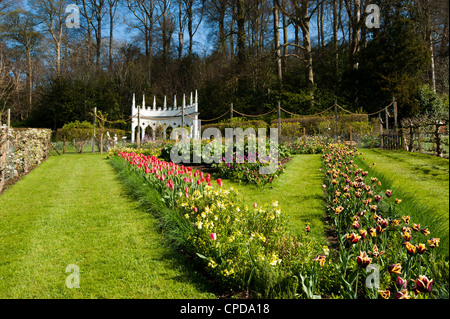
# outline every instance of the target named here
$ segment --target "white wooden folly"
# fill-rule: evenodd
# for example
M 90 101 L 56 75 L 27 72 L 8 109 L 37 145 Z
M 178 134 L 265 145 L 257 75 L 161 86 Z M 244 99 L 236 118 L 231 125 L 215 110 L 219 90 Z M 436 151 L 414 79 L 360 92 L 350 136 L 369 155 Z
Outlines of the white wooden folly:
M 186 97 L 184 94 L 181 106 L 178 106 L 176 96 L 174 96 L 174 104 L 170 107 L 167 106 L 167 100 L 165 96 L 163 107 L 157 107 L 156 102 L 156 96 L 153 97 L 153 106 L 146 105 L 145 99 L 145 95 L 143 95 L 142 105 L 136 105 L 135 93 L 133 94 L 132 109 L 132 122 L 131 126 L 132 136 L 132 143 L 135 143 L 137 129 L 140 125 L 140 140 L 143 141 L 147 126 L 151 128 L 153 141 L 155 138 L 155 133 L 158 126 L 161 126 L 163 130 L 163 139 L 167 139 L 166 132 L 169 127 L 173 128 L 182 127 L 184 122 L 184 127 L 190 127 L 190 133 L 189 137 L 195 139 L 200 136 L 199 132 L 198 105 L 198 95 L 196 90 L 195 95 L 195 99 L 193 99 L 193 93 L 190 94 L 190 103 L 186 106 Z

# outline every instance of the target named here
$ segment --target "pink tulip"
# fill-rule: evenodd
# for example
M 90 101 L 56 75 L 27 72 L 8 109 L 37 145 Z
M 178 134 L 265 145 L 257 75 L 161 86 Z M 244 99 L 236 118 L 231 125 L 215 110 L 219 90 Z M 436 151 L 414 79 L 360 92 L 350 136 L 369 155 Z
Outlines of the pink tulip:
M 222 182 L 221 178 L 219 178 L 218 177 L 217 182 L 220 187 L 222 187 Z
M 215 241 L 217 238 L 217 234 L 216 233 L 212 233 L 210 234 L 211 240 Z

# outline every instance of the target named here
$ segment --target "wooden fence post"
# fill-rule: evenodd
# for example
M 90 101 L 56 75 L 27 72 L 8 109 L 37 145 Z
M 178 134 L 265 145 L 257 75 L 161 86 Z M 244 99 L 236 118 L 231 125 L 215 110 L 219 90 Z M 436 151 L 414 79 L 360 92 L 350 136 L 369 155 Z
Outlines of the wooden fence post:
M 422 128 L 420 125 L 417 129 L 417 141 L 419 144 L 419 153 L 422 153 Z
M 398 125 L 397 119 L 398 117 L 397 110 L 397 103 L 395 97 L 393 97 L 394 114 L 394 126 L 396 130 Z
M 388 133 L 389 129 L 389 118 L 388 111 L 386 108 L 385 113 L 386 124 L 385 122 L 386 130 Z
M 140 108 L 138 105 L 138 129 L 136 143 L 137 141 L 137 149 L 141 148 L 140 147 L 140 138 L 141 134 L 140 123 Z
M 410 127 L 410 133 L 409 131 L 410 135 L 409 146 L 409 151 L 412 152 L 413 152 L 413 148 L 414 136 L 413 124 L 411 122 Z
M 338 132 L 338 113 L 337 108 L 338 108 L 337 104 L 337 100 L 335 100 L 335 138 L 337 142 Z
M 406 150 L 408 150 L 407 140 L 405 132 L 405 128 L 402 127 L 401 130 L 402 134 L 401 132 L 402 138 L 403 148 Z
M 281 105 L 279 100 L 278 103 L 278 134 L 280 138 L 281 136 L 281 132 L 282 134 L 281 129 Z
M 94 112 L 93 125 L 93 129 L 92 146 L 92 153 L 96 152 L 95 151 L 95 135 L 96 119 L 97 107 L 94 107 Z
M 381 113 L 378 113 L 379 117 L 379 121 L 380 135 L 380 146 L 382 150 L 384 147 L 383 129 L 383 126 L 381 117 Z
M 352 126 L 349 127 L 350 139 L 350 146 L 353 147 L 353 143 L 352 132 Z
M 102 156 L 103 152 L 103 129 L 100 133 L 100 141 L 99 139 L 100 153 Z

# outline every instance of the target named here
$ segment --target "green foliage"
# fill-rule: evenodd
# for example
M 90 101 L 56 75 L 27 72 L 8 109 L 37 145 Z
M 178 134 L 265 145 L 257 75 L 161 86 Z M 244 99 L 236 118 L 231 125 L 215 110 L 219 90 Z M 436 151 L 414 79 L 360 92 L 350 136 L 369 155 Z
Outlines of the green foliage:
M 439 116 L 443 116 L 446 111 L 448 115 L 448 102 L 446 106 L 443 100 L 439 96 L 433 89 L 430 85 L 424 84 L 419 87 L 417 94 L 417 100 L 420 106 L 420 113 L 423 114 Z M 448 101 L 448 96 L 446 100 Z
M 406 117 L 421 112 L 421 107 L 415 98 L 423 77 L 429 69 L 430 61 L 430 55 L 427 44 L 422 34 L 418 32 L 414 21 L 406 17 L 400 16 L 389 16 L 384 18 L 388 23 L 375 33 L 373 40 L 368 43 L 367 47 L 362 49 L 360 53 L 360 68 L 352 73 L 348 73 L 346 85 L 351 85 L 357 81 L 357 87 L 352 96 L 353 101 L 358 99 L 368 112 L 378 111 L 382 105 L 387 105 L 394 95 L 398 103 L 400 117 Z
M 85 145 L 93 136 L 93 125 L 86 121 L 81 122 L 79 121 L 76 121 L 65 124 L 59 131 L 58 129 L 58 134 L 61 139 L 66 139 L 72 142 L 75 147 L 79 153 L 82 153 Z

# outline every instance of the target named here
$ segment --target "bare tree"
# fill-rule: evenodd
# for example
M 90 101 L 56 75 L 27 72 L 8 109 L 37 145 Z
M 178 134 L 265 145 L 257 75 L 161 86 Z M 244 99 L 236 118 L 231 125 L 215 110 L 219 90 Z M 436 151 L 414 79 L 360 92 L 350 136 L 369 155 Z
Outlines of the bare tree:
M 4 113 L 10 103 L 11 96 L 14 90 L 15 82 L 12 74 L 16 74 L 16 71 L 14 69 L 14 63 L 10 60 L 6 51 L 7 51 L 4 45 L 0 42 L 0 115 Z M 1 118 L 0 120 L 0 126 L 1 124 Z
M 286 0 L 286 4 L 282 5 L 280 0 L 276 0 L 277 4 L 284 15 L 288 16 L 293 23 L 299 26 L 302 32 L 303 40 L 303 44 L 301 45 L 286 43 L 282 45 L 295 46 L 301 48 L 304 53 L 304 59 L 306 66 L 306 80 L 311 93 L 311 97 L 313 97 L 314 81 L 313 61 L 310 31 L 310 22 L 311 18 L 318 8 L 322 1 L 316 3 L 316 5 L 310 12 L 309 8 L 311 0 Z
M 110 24 L 109 51 L 109 67 L 110 71 L 112 69 L 113 61 L 113 47 L 114 27 L 114 20 L 116 16 L 116 13 L 119 2 L 119 0 L 108 0 L 108 4 L 109 20 Z
M 34 13 L 38 18 L 38 23 L 44 25 L 44 31 L 48 33 L 53 41 L 55 45 L 55 50 L 56 60 L 55 64 L 56 72 L 57 76 L 61 76 L 61 53 L 63 37 L 64 33 L 65 13 L 65 9 L 67 5 L 66 0 L 36 0 L 31 3 Z
M 159 9 L 159 15 L 157 18 L 159 25 L 161 34 L 162 46 L 162 55 L 165 66 L 167 66 L 169 60 L 172 35 L 175 30 L 175 25 L 172 10 L 171 12 L 172 6 L 172 0 L 157 0 L 157 4 Z
M 106 0 L 81 0 L 82 8 L 81 13 L 87 21 L 87 33 L 88 55 L 88 62 L 92 61 L 92 31 L 94 31 L 95 38 L 96 42 L 95 49 L 96 55 L 96 65 L 97 69 L 100 69 L 101 61 L 101 54 L 102 32 L 102 25 L 103 19 L 106 13 Z
M 231 34 L 227 29 L 227 25 L 226 21 L 227 17 L 227 13 L 229 13 L 229 9 L 228 0 L 209 0 L 205 2 L 204 9 L 206 12 L 207 21 L 212 24 L 216 24 L 218 25 L 213 27 L 218 28 L 218 40 L 219 52 L 223 55 L 225 55 L 227 48 L 227 40 Z
M 274 42 L 276 54 L 277 67 L 277 71 L 278 83 L 280 91 L 281 91 L 283 74 L 282 67 L 281 50 L 279 34 L 279 10 L 278 5 L 276 0 L 274 0 L 273 3 L 273 18 L 274 28 L 273 26 L 274 34 Z
M 30 112 L 32 108 L 33 84 L 33 67 L 32 58 L 40 44 L 42 37 L 41 33 L 36 31 L 37 22 L 34 16 L 28 12 L 19 10 L 8 13 L 8 14 L 4 16 L 4 21 L 1 30 L 5 38 L 13 42 L 13 45 L 20 50 L 24 50 L 26 58 L 26 79 L 28 91 L 28 112 Z

